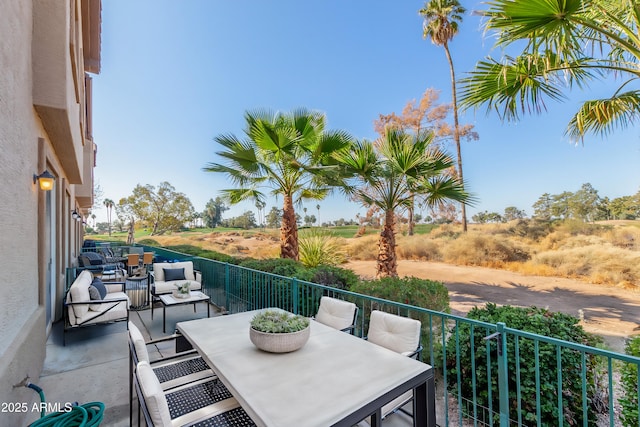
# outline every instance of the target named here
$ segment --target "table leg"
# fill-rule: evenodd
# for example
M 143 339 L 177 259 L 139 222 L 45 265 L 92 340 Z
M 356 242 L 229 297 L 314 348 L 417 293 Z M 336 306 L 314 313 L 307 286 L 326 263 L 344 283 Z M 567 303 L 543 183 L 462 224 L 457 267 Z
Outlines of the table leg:
M 381 427 L 382 423 L 381 410 L 381 408 L 378 408 L 375 413 L 371 415 L 370 420 L 370 427 Z
M 210 315 L 210 305 L 208 300 L 205 301 L 205 302 L 207 306 L 207 316 L 209 319 Z
M 435 383 L 434 378 L 430 378 L 425 382 L 414 389 L 414 427 L 430 427 L 436 425 L 435 404 Z
M 163 333 L 166 333 L 166 307 L 163 303 Z

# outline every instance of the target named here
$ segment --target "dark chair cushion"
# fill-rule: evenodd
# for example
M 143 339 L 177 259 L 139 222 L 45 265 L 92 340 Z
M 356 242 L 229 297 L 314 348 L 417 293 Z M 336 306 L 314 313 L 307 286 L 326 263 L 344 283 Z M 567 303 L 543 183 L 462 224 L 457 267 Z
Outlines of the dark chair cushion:
M 164 275 L 165 281 L 184 280 L 185 280 L 184 269 L 185 268 L 164 268 Z
M 85 252 L 81 255 L 85 257 L 90 261 L 91 266 L 92 265 L 98 265 L 105 264 L 106 260 L 102 254 L 95 252 Z
M 104 299 L 107 293 L 107 290 L 104 284 L 100 278 L 94 278 L 91 285 L 92 286 L 98 290 L 100 297 L 99 299 Z

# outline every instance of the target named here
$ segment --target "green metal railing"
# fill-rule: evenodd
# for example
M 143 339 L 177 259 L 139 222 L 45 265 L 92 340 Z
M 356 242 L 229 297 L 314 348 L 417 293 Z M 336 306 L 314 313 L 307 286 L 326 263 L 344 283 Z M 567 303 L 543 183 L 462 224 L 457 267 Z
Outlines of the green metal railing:
M 634 366 L 638 373 L 635 395 L 625 397 L 637 404 L 636 415 L 640 412 L 640 396 L 638 392 L 640 381 L 640 358 L 513 329 L 502 323 L 492 324 L 395 302 L 229 264 L 177 253 L 154 247 L 146 247 L 165 258 L 190 259 L 202 274 L 203 291 L 209 295 L 213 303 L 230 313 L 234 313 L 270 307 L 278 307 L 309 317 L 316 313 L 321 295 L 326 295 L 356 303 L 359 309 L 355 335 L 365 337 L 371 310 L 380 310 L 421 320 L 422 326 L 423 361 L 435 369 L 439 425 L 508 426 L 584 425 L 622 425 L 619 399 L 624 398 L 619 383 L 621 369 L 626 365 Z

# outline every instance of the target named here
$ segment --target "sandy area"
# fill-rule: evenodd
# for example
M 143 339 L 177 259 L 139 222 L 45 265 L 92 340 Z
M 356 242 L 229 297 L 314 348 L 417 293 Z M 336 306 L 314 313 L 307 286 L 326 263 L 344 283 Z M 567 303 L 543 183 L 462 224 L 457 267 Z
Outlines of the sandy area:
M 640 333 L 640 292 L 611 286 L 592 284 L 576 280 L 550 277 L 528 276 L 508 271 L 478 267 L 458 266 L 433 262 L 401 260 L 398 266 L 398 273 L 402 276 L 412 276 L 444 282 L 449 290 L 452 313 L 463 316 L 474 306 L 481 306 L 488 302 L 504 305 L 545 307 L 552 311 L 564 312 L 579 317 L 581 309 L 584 317 L 583 326 L 588 331 L 602 336 L 613 350 L 623 352 L 625 338 Z M 342 267 L 349 268 L 363 277 L 372 277 L 375 273 L 375 261 L 352 261 Z

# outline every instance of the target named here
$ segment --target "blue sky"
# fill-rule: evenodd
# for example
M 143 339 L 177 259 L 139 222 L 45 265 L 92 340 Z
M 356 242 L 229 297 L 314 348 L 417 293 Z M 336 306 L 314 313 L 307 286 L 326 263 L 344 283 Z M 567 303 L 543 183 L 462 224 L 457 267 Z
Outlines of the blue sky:
M 137 184 L 157 186 L 161 181 L 169 181 L 177 191 L 185 193 L 199 212 L 221 189 L 230 187 L 223 176 L 201 171 L 207 163 L 217 161 L 215 136 L 226 132 L 242 136 L 244 111 L 262 108 L 284 111 L 304 107 L 325 112 L 329 128 L 346 130 L 357 138 L 374 139 L 373 121 L 382 113 L 400 112 L 407 101 L 419 98 L 428 87 L 441 90 L 440 102 L 451 102 L 449 70 L 443 49 L 422 38 L 422 20 L 418 13 L 424 2 L 411 0 L 325 0 L 318 2 L 287 0 L 262 1 L 254 0 L 135 0 L 111 0 L 102 3 L 102 72 L 94 77 L 94 140 L 99 145 L 95 177 L 105 197 L 117 201 L 131 194 Z M 578 190 L 583 183 L 590 182 L 601 196 L 613 198 L 636 193 L 640 188 L 640 147 L 637 128 L 617 132 L 607 137 L 587 136 L 582 145 L 575 145 L 562 134 L 579 102 L 610 94 L 617 87 L 603 82 L 581 92 L 573 91 L 566 103 L 547 102 L 548 111 L 538 116 L 526 116 L 517 123 L 502 123 L 494 112 L 466 111 L 460 122 L 473 124 L 481 139 L 463 144 L 463 167 L 468 189 L 478 197 L 478 204 L 468 210 L 469 216 L 478 211 L 502 212 L 508 205 L 533 213 L 531 206 L 544 192 L 553 194 Z M 499 58 L 500 52 L 492 51 L 493 41 L 483 36 L 479 17 L 470 13 L 483 7 L 479 0 L 461 1 L 468 10 L 459 35 L 450 45 L 458 78 L 473 69 L 475 63 L 489 54 Z M 321 202 L 320 221 L 341 218 L 348 219 L 365 210 L 338 194 Z M 246 209 L 256 210 L 250 202 L 233 207 L 224 217 L 238 216 Z M 99 222 L 107 217 L 103 206 L 95 206 Z M 315 200 L 304 205 L 315 215 Z M 269 200 L 267 210 L 282 201 Z

